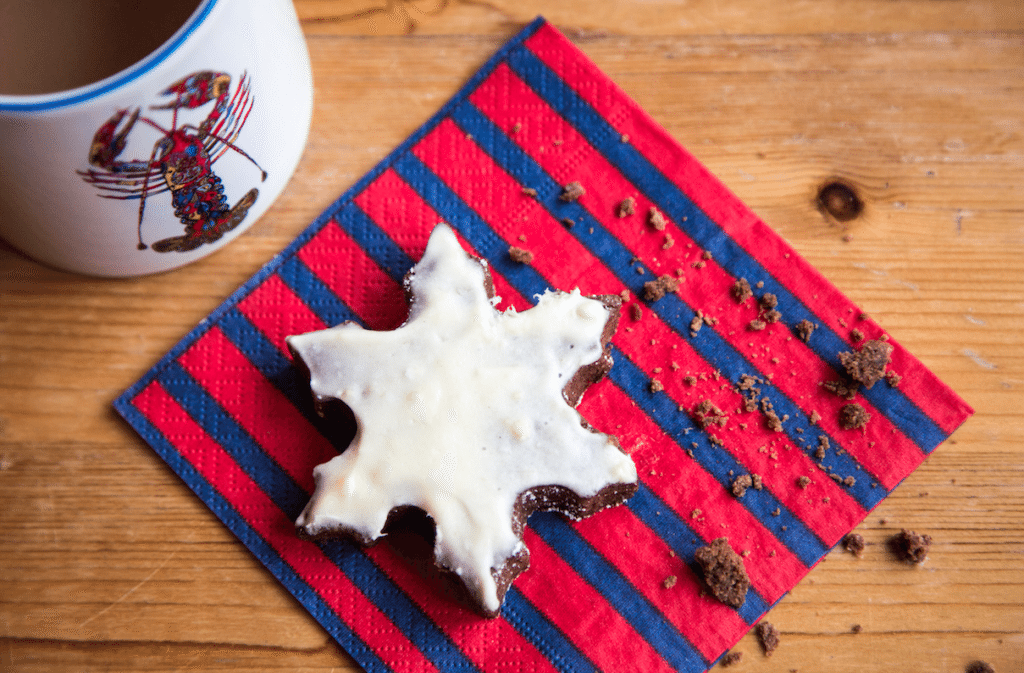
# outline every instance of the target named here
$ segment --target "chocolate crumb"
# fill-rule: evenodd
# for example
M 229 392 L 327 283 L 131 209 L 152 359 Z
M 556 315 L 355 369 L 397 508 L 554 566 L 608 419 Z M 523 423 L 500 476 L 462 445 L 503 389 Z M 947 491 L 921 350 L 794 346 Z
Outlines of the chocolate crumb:
M 811 478 L 801 475 L 803 476 L 798 477 L 796 481 L 797 486 L 802 489 L 806 489 L 811 482 Z
M 842 484 L 847 487 L 853 487 L 856 483 L 855 477 L 851 475 L 846 477 L 842 480 Z
M 579 181 L 575 181 L 565 185 L 559 198 L 564 201 L 569 202 L 574 202 L 580 197 L 585 194 L 585 190 Z
M 522 187 L 521 191 L 523 195 L 533 197 L 537 197 L 538 193 L 536 189 L 531 187 Z
M 618 217 L 622 218 L 635 213 L 635 199 L 632 197 L 627 197 L 618 204 L 617 211 Z
M 701 569 L 705 582 L 713 595 L 720 601 L 734 608 L 738 608 L 743 605 L 750 582 L 745 570 L 742 559 L 729 545 L 727 538 L 722 537 L 714 540 L 708 545 L 698 549 L 695 554 L 695 558 Z
M 674 575 L 670 575 L 663 580 L 662 584 L 664 588 L 669 589 L 673 587 L 677 582 L 678 577 Z
M 712 257 L 712 253 L 708 250 L 704 250 L 701 255 L 702 259 L 707 260 L 711 260 L 713 256 Z
M 667 274 L 663 274 L 656 279 L 645 283 L 643 289 L 644 299 L 650 302 L 656 301 L 661 298 L 666 294 L 674 292 L 679 288 L 680 284 L 679 280 Z
M 522 124 L 518 122 L 513 125 L 511 131 L 513 134 L 518 133 L 522 128 Z
M 776 627 L 772 624 L 763 620 L 756 626 L 756 632 L 766 657 L 771 657 L 778 646 L 780 641 L 780 636 Z
M 890 547 L 897 557 L 908 563 L 921 564 L 926 560 L 932 539 L 928 534 L 918 534 L 913 531 L 904 529 L 890 539 Z
M 760 331 L 765 329 L 767 325 L 765 322 L 759 319 L 754 319 L 749 322 L 748 327 L 751 331 Z
M 766 310 L 774 309 L 778 304 L 777 296 L 771 293 L 764 293 L 760 299 L 759 303 L 762 309 L 768 311 Z
M 837 355 L 850 377 L 859 382 L 869 389 L 885 375 L 885 368 L 890 361 L 893 345 L 877 340 L 871 340 L 865 342 L 858 351 L 850 352 L 842 352 Z
M 643 312 L 641 306 L 638 304 L 632 304 L 630 307 L 631 318 L 635 321 L 640 321 L 643 316 Z
M 763 479 L 760 474 L 755 473 L 751 475 L 752 483 L 752 487 L 758 491 L 763 489 Z
M 574 220 L 570 218 L 566 217 L 561 219 L 562 224 L 569 228 L 573 227 L 575 224 L 575 220 Z
M 673 238 L 670 233 L 666 233 L 664 242 L 662 245 L 662 250 L 667 250 L 674 246 L 675 242 Z
M 752 390 L 756 392 L 760 392 L 760 389 L 756 387 L 756 384 L 761 382 L 757 377 L 747 374 L 742 374 L 739 378 L 737 385 L 738 389 L 742 391 L 747 391 Z
M 650 390 L 653 394 L 653 392 L 659 392 L 664 390 L 663 384 L 657 379 L 652 379 L 650 386 Z
M 848 400 L 852 400 L 856 397 L 857 387 L 855 383 L 849 380 L 841 379 L 842 380 L 826 381 L 821 383 L 822 387 L 838 396 Z
M 509 246 L 509 255 L 512 260 L 519 263 L 528 264 L 534 259 L 533 253 L 527 250 L 514 246 Z
M 885 377 L 888 384 L 892 387 L 898 387 L 899 383 L 901 382 L 902 378 L 899 374 L 890 370 L 885 373 Z
M 843 537 L 843 547 L 848 552 L 859 558 L 863 556 L 865 546 L 865 542 L 863 536 L 857 533 L 852 533 L 852 532 Z
M 737 303 L 743 303 L 748 299 L 753 296 L 753 292 L 749 283 L 745 278 L 741 278 L 731 287 L 731 294 Z
M 864 336 L 861 330 L 855 328 L 850 332 L 850 336 L 853 341 L 859 341 L 863 340 Z
M 976 660 L 969 663 L 965 669 L 965 673 L 995 673 L 995 669 L 988 663 L 980 660 Z
M 702 429 L 706 429 L 709 425 L 716 424 L 723 427 L 729 418 L 710 400 L 704 399 L 694 408 L 693 417 L 698 426 Z
M 784 419 L 779 417 L 774 410 L 771 400 L 764 396 L 760 401 L 762 414 L 765 419 L 766 425 L 771 431 L 780 432 L 783 430 L 782 423 Z
M 621 291 L 619 295 L 622 302 L 628 302 L 630 298 L 630 294 L 628 289 L 625 289 Z
M 735 497 L 740 498 L 744 496 L 748 488 L 753 487 L 753 481 L 751 475 L 740 475 L 733 480 L 731 487 L 731 492 Z
M 854 403 L 843 405 L 839 412 L 839 422 L 841 427 L 845 429 L 856 429 L 864 427 L 870 419 L 870 414 L 860 404 Z
M 857 634 L 861 633 L 863 629 L 861 625 L 859 624 L 853 624 L 851 627 L 851 632 L 855 634 Z
M 821 416 L 816 410 L 812 410 L 812 411 L 809 417 L 809 422 L 813 424 L 817 424 L 821 420 Z
M 702 327 L 704 323 L 702 316 L 698 314 L 691 320 L 690 325 L 690 333 L 691 337 L 696 337 L 698 333 Z
M 809 342 L 810 337 L 816 328 L 816 325 L 810 321 L 805 319 L 796 324 L 794 328 L 797 335 L 800 338 L 805 342 Z
M 721 660 L 721 665 L 724 667 L 730 667 L 739 663 L 742 659 L 743 653 L 740 651 L 730 651 L 723 656 Z
M 654 207 L 651 207 L 648 212 L 648 222 L 656 231 L 662 231 L 667 227 L 667 222 L 663 214 Z

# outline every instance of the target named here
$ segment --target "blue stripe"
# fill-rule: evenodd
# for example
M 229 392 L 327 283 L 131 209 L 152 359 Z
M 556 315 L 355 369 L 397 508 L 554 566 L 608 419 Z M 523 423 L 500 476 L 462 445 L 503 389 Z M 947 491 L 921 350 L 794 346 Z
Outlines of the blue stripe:
M 375 603 L 388 618 L 440 671 L 480 671 L 455 643 L 434 624 L 407 595 L 384 574 L 363 551 L 353 544 L 338 540 L 328 540 L 318 543 L 323 553 Z
M 394 279 L 400 283 L 406 272 L 414 265 L 414 261 L 373 221 L 354 202 L 350 202 L 335 214 L 334 219 L 377 264 Z
M 749 472 L 726 451 L 715 446 L 704 432 L 698 430 L 687 413 L 679 411 L 676 403 L 662 393 L 651 393 L 647 376 L 616 348 L 613 352 L 615 363 L 609 375 L 611 380 L 625 390 L 632 390 L 638 405 L 656 424 L 682 448 L 693 453 L 693 458 L 725 488 L 730 488 L 734 476 Z M 744 497 L 736 501 L 747 509 L 793 553 L 798 557 L 805 566 L 810 567 L 828 551 L 828 547 L 767 489 L 757 490 L 749 489 Z M 772 513 L 777 509 L 781 512 L 777 517 Z
M 352 438 L 346 434 L 348 430 L 329 419 L 322 418 L 315 410 L 308 382 L 291 360 L 280 352 L 258 328 L 243 314 L 235 306 L 221 317 L 218 326 L 223 334 L 276 389 L 280 391 L 305 418 L 314 427 L 341 452 Z
M 310 497 L 279 465 L 263 452 L 256 441 L 177 363 L 169 363 L 158 380 L 192 418 L 229 453 L 239 466 L 275 503 L 289 520 L 295 520 Z M 343 541 L 320 545 L 325 553 L 431 662 L 440 669 L 476 671 L 476 667 L 448 637 L 355 545 Z
M 295 255 L 285 261 L 278 270 L 278 275 L 290 289 L 298 295 L 312 312 L 318 316 L 326 325 L 333 326 L 348 321 L 360 322 L 356 314 L 334 294 L 332 290 L 327 286 Z
M 637 273 L 634 256 L 587 211 L 578 203 L 567 204 L 559 198 L 562 188 L 539 165 L 469 102 L 453 110 L 453 119 L 476 140 L 501 167 L 523 184 L 538 189 L 537 198 L 553 218 L 569 216 L 579 222 L 570 231 L 592 253 L 602 259 L 610 270 L 639 297 L 643 297 L 643 283 L 654 278 L 649 272 Z M 809 419 L 791 399 L 765 380 L 760 386 L 762 392 L 761 397 L 768 397 L 780 416 L 790 416 L 783 429 L 792 441 L 809 453 L 815 451 L 818 434 L 829 438 L 826 460 L 830 468 L 843 475 L 866 475 L 849 488 L 849 492 L 866 511 L 872 509 L 885 495 L 884 489 L 871 488 L 874 477 L 855 461 L 835 439 L 819 428 L 813 428 Z M 704 329 L 690 342 L 704 359 L 736 384 L 742 375 L 760 372 L 714 330 Z M 651 306 L 652 310 L 679 334 L 688 334 L 690 322 L 697 313 L 675 294 L 669 294 Z
M 556 669 L 565 673 L 601 673 L 598 669 L 561 630 L 554 625 L 528 601 L 516 587 L 512 585 L 506 593 L 501 612 L 506 621 L 538 649 L 551 663 Z
M 709 664 L 687 639 L 612 565 L 590 546 L 560 515 L 548 511 L 532 515 L 529 526 L 585 580 L 595 588 L 616 610 L 651 646 L 669 664 L 682 671 L 703 671 Z
M 849 349 L 847 344 L 781 283 L 731 238 L 637 150 L 632 145 L 621 140 L 621 135 L 598 113 L 527 48 L 523 47 L 509 52 L 507 62 L 511 69 L 571 124 L 656 206 L 677 223 L 700 245 L 711 252 L 716 260 L 734 276 L 764 282 L 763 291 L 774 293 L 780 302 L 778 308 L 791 326 L 805 319 L 820 324 L 810 343 L 817 355 L 837 372 L 844 371 L 836 353 Z M 861 390 L 865 397 L 889 418 L 894 425 L 927 453 L 944 440 L 946 435 L 937 424 L 898 389 L 884 385 Z
M 222 494 L 209 483 L 205 478 L 128 399 L 122 397 L 114 404 L 118 411 L 146 440 L 156 452 L 186 484 L 218 517 L 221 521 L 261 562 L 345 649 L 368 672 L 381 673 L 392 671 L 339 617 L 308 584 L 247 521 Z
M 508 280 L 527 299 L 535 303 L 534 296 L 542 294 L 550 287 L 545 279 L 531 266 L 512 261 L 508 254 L 509 244 L 496 234 L 484 220 L 411 152 L 396 160 L 393 169 L 427 203 L 472 244 L 478 254 L 487 259 L 490 266 Z
M 637 492 L 628 502 L 628 506 L 639 519 L 662 538 L 691 569 L 695 568 L 695 553 L 701 545 L 696 543 L 701 538 L 673 510 L 642 483 Z M 763 597 L 751 586 L 747 591 L 744 603 L 738 610 L 739 615 L 749 624 L 753 624 L 767 611 L 769 606 Z
M 215 399 L 177 362 L 169 362 L 157 379 L 168 392 L 182 407 L 211 437 L 215 437 L 241 468 L 282 510 L 288 519 L 295 520 L 309 499 L 309 495 L 286 473 L 280 465 L 264 452 L 257 441 L 234 421 Z
M 292 362 L 235 306 L 225 313 L 218 323 L 218 328 L 247 358 L 260 372 L 267 379 L 293 401 L 311 396 L 308 387 L 301 380 Z

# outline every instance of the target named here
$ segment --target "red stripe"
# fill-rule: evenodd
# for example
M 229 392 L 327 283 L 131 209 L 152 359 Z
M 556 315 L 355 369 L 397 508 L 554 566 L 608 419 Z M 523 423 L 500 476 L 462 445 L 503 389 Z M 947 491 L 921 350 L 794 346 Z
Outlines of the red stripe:
M 617 611 L 606 607 L 606 600 L 534 532 L 527 527 L 524 538 L 531 554 L 531 568 L 517 580 L 516 585 L 520 592 L 579 648 L 602 671 L 643 671 L 647 673 L 669 672 L 673 670 L 664 660 L 632 627 Z
M 598 550 L 627 549 L 630 562 L 617 565 L 619 569 L 640 594 L 647 598 L 679 632 L 683 634 L 706 659 L 712 661 L 742 637 L 750 627 L 735 611 L 707 594 L 702 582 L 682 559 L 669 554 L 668 546 L 626 507 L 617 507 L 573 525 L 584 539 Z M 669 576 L 675 577 L 675 585 L 667 588 L 664 583 Z M 708 624 L 715 624 L 713 629 L 708 629 Z
M 390 545 L 379 544 L 367 549 L 367 554 L 398 585 L 408 592 L 410 586 L 418 589 L 411 597 L 431 620 L 443 628 L 468 658 L 484 671 L 493 671 L 505 666 L 518 670 L 540 671 L 555 671 L 554 665 L 500 615 L 492 619 L 482 619 L 466 607 L 446 597 L 447 586 L 434 569 L 416 569 L 408 562 L 398 557 Z
M 133 405 L 166 436 L 169 441 L 242 516 L 246 521 L 300 577 L 348 626 L 375 654 L 397 670 L 410 670 L 425 673 L 437 670 L 405 636 L 314 544 L 300 540 L 295 536 L 293 524 L 284 518 L 283 513 L 239 467 L 230 455 L 194 421 L 158 383 L 154 382 L 133 399 Z
M 751 551 L 751 560 L 746 566 L 754 588 L 771 605 L 784 595 L 807 571 L 799 559 L 771 534 L 756 517 L 683 451 L 663 448 L 671 441 L 647 415 L 632 412 L 624 421 L 613 424 L 612 416 L 615 409 L 630 409 L 640 411 L 626 393 L 606 378 L 595 385 L 581 403 L 580 409 L 589 418 L 595 419 L 594 425 L 599 431 L 615 433 L 624 444 L 637 447 L 632 454 L 642 481 L 656 494 L 705 542 L 727 535 L 737 551 Z
M 270 275 L 248 295 L 237 303 L 237 309 L 284 354 L 289 354 L 285 343 L 285 337 L 322 329 L 327 327 L 277 275 Z
M 430 233 L 436 225 L 444 220 L 407 183 L 392 170 L 387 170 L 356 197 L 355 201 L 369 217 L 388 233 L 399 247 L 414 260 L 421 260 Z M 503 300 L 497 305 L 500 311 L 513 305 L 517 310 L 525 310 L 533 304 L 528 301 L 503 278 L 492 272 L 495 292 Z M 466 240 L 459 236 L 460 243 L 471 255 L 480 256 Z
M 531 265 L 554 287 L 566 289 L 579 288 L 585 294 L 619 292 L 622 284 L 587 251 L 585 247 L 534 198 L 523 194 L 523 185 L 507 174 L 477 144 L 467 137 L 450 119 L 445 119 L 412 148 L 412 152 L 487 222 L 491 229 L 508 244 L 535 252 Z M 467 173 L 465 165 L 473 166 L 474 170 Z
M 452 124 L 441 124 L 414 148 L 418 156 L 484 219 L 496 230 L 508 230 L 507 218 L 502 208 L 503 195 L 516 191 L 518 185 L 481 150 Z M 686 370 L 711 381 L 700 385 L 701 397 L 718 402 L 721 408 L 731 410 L 741 407 L 742 397 L 712 377 L 713 370 L 682 338 L 649 312 L 641 322 L 631 322 L 617 333 L 615 341 L 627 355 L 651 376 L 664 380 L 668 394 L 691 409 L 699 400 L 685 401 L 686 397 L 696 394 L 692 389 L 683 390 L 682 373 L 670 372 L 670 362 L 685 363 Z M 829 479 L 816 480 L 821 494 L 801 492 L 801 498 L 793 497 L 797 476 L 819 473 L 808 458 L 798 451 L 799 461 L 782 460 L 783 470 L 800 470 L 769 487 L 794 506 L 794 512 L 824 539 L 836 538 L 846 532 L 835 527 L 837 523 L 855 524 L 865 514 L 858 504 Z M 609 271 L 561 227 L 551 225 L 551 216 L 543 210 L 530 218 L 533 227 L 555 229 L 543 253 L 534 259 L 533 266 L 542 273 L 582 279 L 587 282 L 584 292 L 619 292 L 623 286 Z M 765 462 L 777 451 L 793 449 L 784 435 L 767 430 L 759 414 L 749 414 L 747 428 L 737 433 L 738 422 L 721 432 L 733 431 L 735 441 L 726 446 L 753 472 L 768 474 L 779 461 Z M 449 167 L 454 157 L 460 157 L 478 167 L 483 185 L 466 181 Z M 553 268 L 545 262 L 547 251 L 561 248 L 570 251 L 568 259 L 558 259 Z M 762 454 L 756 449 L 767 443 L 780 445 L 769 453 Z M 528 101 L 536 116 L 542 103 L 538 100 Z M 510 86 L 503 86 L 498 89 L 513 97 L 516 91 Z M 635 243 L 645 238 L 641 222 Z M 827 508 L 821 506 L 825 496 L 831 506 Z M 658 367 L 664 370 L 662 374 L 652 373 Z M 540 115 L 543 123 L 554 122 Z M 558 284 L 551 278 L 546 278 L 553 286 Z M 624 416 L 620 409 L 615 417 Z
M 358 315 L 370 330 L 392 330 L 401 325 L 407 317 L 407 307 L 403 288 L 384 271 L 339 225 L 332 221 L 328 223 L 305 245 L 295 255 Z
M 676 269 L 683 269 L 684 279 L 678 294 L 685 301 L 720 321 L 716 331 L 762 371 L 775 375 L 773 384 L 809 415 L 816 409 L 822 417 L 820 425 L 835 439 L 842 439 L 843 447 L 890 489 L 923 460 L 921 450 L 901 433 L 892 434 L 893 426 L 875 409 L 874 420 L 864 432 L 843 430 L 837 425 L 838 410 L 846 401 L 822 393 L 817 383 L 833 374 L 801 340 L 793 338 L 786 327 L 778 323 L 755 335 L 746 328 L 750 320 L 757 316 L 752 299 L 746 309 L 737 306 L 729 294 L 734 279 L 713 260 L 702 260 L 700 248 L 671 220 L 665 230 L 676 242 L 669 250 L 663 250 L 664 234 L 656 232 L 644 222 L 650 203 L 637 196 L 636 214 L 625 219 L 614 216 L 619 201 L 637 191 L 627 180 L 507 67 L 499 66 L 471 99 L 502 129 L 516 122 L 507 107 L 495 104 L 497 94 L 512 99 L 515 105 L 531 109 L 531 126 L 543 128 L 548 138 L 560 138 L 579 166 L 573 175 L 594 187 L 580 199 L 621 242 L 634 252 L 644 267 L 657 274 L 677 275 Z M 553 176 L 565 172 L 565 159 L 542 149 L 546 146 L 532 134 L 521 131 L 510 136 Z M 698 261 L 704 265 L 700 270 L 691 266 Z M 816 369 L 807 373 L 808 364 Z M 801 376 L 789 376 L 797 370 Z
M 576 47 L 550 25 L 544 25 L 525 42 L 526 46 L 571 87 L 619 132 L 628 136 L 629 142 L 766 269 L 785 269 L 788 289 L 808 307 L 830 306 L 832 311 L 818 318 L 840 335 L 846 337 L 854 326 L 871 338 L 878 338 L 884 331 L 872 321 L 858 321 L 862 311 L 818 271 L 802 258 L 642 109 L 613 83 Z M 952 433 L 974 410 L 905 349 L 899 348 L 893 359 L 893 369 L 905 377 L 902 391 L 947 433 Z
M 179 362 L 246 432 L 258 441 L 263 451 L 276 461 L 307 493 L 312 493 L 314 486 L 312 469 L 338 455 L 338 450 L 313 427 L 284 394 L 279 391 L 217 327 L 212 327 L 179 357 Z M 216 368 L 208 367 L 210 362 L 219 363 Z

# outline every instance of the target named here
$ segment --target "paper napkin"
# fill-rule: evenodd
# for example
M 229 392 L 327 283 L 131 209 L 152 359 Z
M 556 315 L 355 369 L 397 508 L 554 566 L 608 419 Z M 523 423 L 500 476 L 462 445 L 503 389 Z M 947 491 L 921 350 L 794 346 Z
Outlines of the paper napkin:
M 121 414 L 318 621 L 368 671 L 705 671 L 972 413 L 968 406 L 893 339 L 889 377 L 847 399 L 820 385 L 842 379 L 841 353 L 856 353 L 865 342 L 885 338 L 884 331 L 789 247 L 552 26 L 539 18 L 508 43 L 429 121 L 335 203 L 283 252 L 225 302 L 115 403 Z M 551 512 L 531 517 L 526 535 L 533 566 L 513 584 L 497 619 L 482 619 L 451 598 L 442 577 L 389 542 L 365 549 L 345 541 L 316 544 L 297 538 L 293 523 L 312 491 L 312 469 L 337 453 L 330 428 L 314 416 L 308 389 L 288 357 L 284 337 L 352 320 L 372 329 L 394 329 L 407 313 L 400 279 L 423 253 L 430 230 L 439 222 L 451 223 L 469 252 L 488 259 L 502 305 L 525 311 L 547 287 L 628 297 L 613 345 L 614 368 L 587 393 L 578 409 L 593 427 L 616 436 L 633 457 L 642 479 L 638 492 L 627 504 L 574 524 Z M 704 589 L 693 557 L 697 549 L 722 536 L 742 558 L 752 584 L 740 609 L 725 606 Z M 645 295 L 645 284 L 665 275 L 682 280 L 677 292 Z M 871 418 L 861 427 L 845 429 L 839 415 L 854 402 Z M 763 487 L 734 493 L 735 478 L 755 475 Z M 559 198 L 571 182 L 584 188 L 577 200 Z M 513 246 L 533 253 L 528 265 L 509 256 Z M 738 280 L 749 283 L 752 296 L 739 301 Z

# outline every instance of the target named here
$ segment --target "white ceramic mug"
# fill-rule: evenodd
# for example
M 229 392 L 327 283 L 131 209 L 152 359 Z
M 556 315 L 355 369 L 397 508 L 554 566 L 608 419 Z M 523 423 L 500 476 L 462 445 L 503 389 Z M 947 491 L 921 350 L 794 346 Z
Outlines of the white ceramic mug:
M 187 264 L 222 247 L 258 219 L 282 191 L 294 171 L 308 138 L 314 94 L 308 52 L 291 0 L 168 0 L 145 2 L 139 15 L 126 16 L 128 3 L 105 0 L 39 0 L 7 13 L 0 31 L 0 237 L 37 260 L 62 269 L 95 276 L 126 277 L 163 271 Z M 36 14 L 18 20 L 18 11 Z

